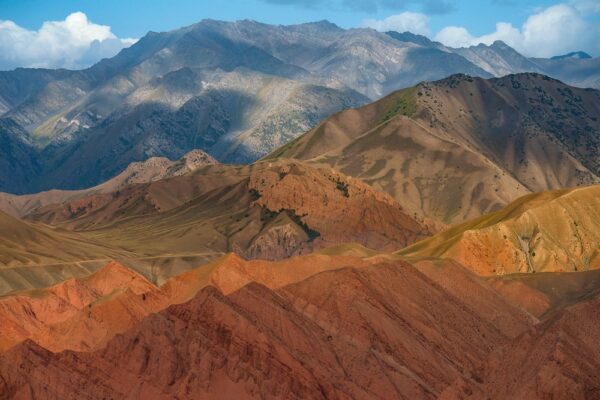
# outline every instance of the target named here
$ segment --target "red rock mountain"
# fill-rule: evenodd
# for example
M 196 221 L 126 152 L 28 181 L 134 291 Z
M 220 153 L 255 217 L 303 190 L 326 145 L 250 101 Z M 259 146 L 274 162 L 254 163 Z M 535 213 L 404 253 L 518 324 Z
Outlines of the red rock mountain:
M 79 398 L 85 394 L 98 398 L 325 398 L 435 398 L 448 386 L 459 378 L 470 382 L 477 366 L 490 352 L 529 328 L 533 321 L 527 314 L 504 300 L 494 290 L 459 266 L 452 271 L 462 277 L 462 285 L 441 285 L 435 281 L 449 279 L 433 269 L 425 273 L 404 262 L 377 264 L 358 269 L 344 268 L 315 275 L 303 281 L 274 290 L 253 282 L 226 295 L 213 286 L 205 287 L 190 301 L 146 318 L 134 328 L 110 341 L 104 349 L 92 352 L 49 352 L 30 340 L 7 351 L 0 358 L 0 398 Z M 439 275 L 434 280 L 428 275 Z M 336 291 L 327 290 L 335 285 Z

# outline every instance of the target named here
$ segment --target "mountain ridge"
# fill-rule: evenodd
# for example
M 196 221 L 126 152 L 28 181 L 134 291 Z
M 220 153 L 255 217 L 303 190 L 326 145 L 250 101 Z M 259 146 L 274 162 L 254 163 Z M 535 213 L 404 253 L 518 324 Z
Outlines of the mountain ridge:
M 598 59 L 568 59 L 556 60 L 528 59 L 497 43 L 465 49 L 452 49 L 413 34 L 381 33 L 368 29 L 342 29 L 326 22 L 278 26 L 249 21 L 228 22 L 206 20 L 171 32 L 150 33 L 115 56 L 82 71 L 22 69 L 0 73 L 2 118 L 10 118 L 32 134 L 33 145 L 13 144 L 23 147 L 18 161 L 28 173 L 28 180 L 12 178 L 5 167 L 1 171 L 6 178 L 0 189 L 21 194 L 53 189 L 79 189 L 95 185 L 111 177 L 131 163 L 155 156 L 178 158 L 194 148 L 200 148 L 222 162 L 247 163 L 257 159 L 296 137 L 335 112 L 361 105 L 422 81 L 433 81 L 458 72 L 487 78 L 499 74 L 530 70 L 547 73 L 574 84 L 597 86 L 594 66 Z M 111 151 L 94 151 L 107 145 Z M 0 167 L 8 161 L 0 158 Z
M 600 94 L 597 90 L 572 88 L 556 80 L 537 74 L 525 73 L 487 80 L 459 75 L 396 92 L 375 103 L 336 114 L 296 140 L 277 150 L 264 159 L 299 158 L 320 165 L 326 165 L 361 179 L 401 201 L 410 212 L 444 225 L 460 222 L 500 208 L 526 193 L 597 183 L 600 177 L 596 152 Z

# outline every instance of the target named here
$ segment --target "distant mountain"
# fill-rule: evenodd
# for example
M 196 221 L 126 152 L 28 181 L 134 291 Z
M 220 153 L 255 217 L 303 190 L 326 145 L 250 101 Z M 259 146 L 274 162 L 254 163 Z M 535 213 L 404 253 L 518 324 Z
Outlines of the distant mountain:
M 551 57 L 552 60 L 563 59 L 569 58 L 576 59 L 588 59 L 592 58 L 588 53 L 581 51 L 576 51 L 578 52 L 573 52 L 566 54 L 558 56 Z
M 498 209 L 519 197 L 532 192 L 590 184 L 600 181 L 600 159 L 597 151 L 600 145 L 600 91 L 574 88 L 542 75 L 528 73 L 487 80 L 458 75 L 431 83 L 424 83 L 392 94 L 370 105 L 336 114 L 303 136 L 271 154 L 267 158 L 297 158 L 320 164 L 326 164 L 346 174 L 357 177 L 392 195 L 409 211 L 439 224 L 454 224 Z
M 439 42 L 434 42 L 427 37 L 422 35 L 416 34 L 406 31 L 402 33 L 397 32 L 393 31 L 389 31 L 385 33 L 391 37 L 399 41 L 403 42 L 412 43 L 425 47 L 433 47 L 445 51 L 449 49 Z
M 528 58 L 522 55 L 502 41 L 495 41 L 492 45 L 488 46 L 483 44 L 466 48 L 452 49 L 451 51 L 457 53 L 494 76 L 499 77 L 514 73 L 529 72 L 533 72 L 544 73 L 543 69 L 541 68 Z
M 575 85 L 600 86 L 596 59 L 537 60 L 525 58 L 502 42 L 463 49 L 451 49 L 417 34 L 391 32 L 381 33 L 368 29 L 342 29 L 326 21 L 290 26 L 273 26 L 252 21 L 226 22 L 207 20 L 187 27 L 164 33 L 150 32 L 131 47 L 82 71 L 22 69 L 0 73 L 0 119 L 11 119 L 12 129 L 21 131 L 10 145 L 21 149 L 9 165 L 23 172 L 5 175 L 0 190 L 22 193 L 58 188 L 77 189 L 95 185 L 112 177 L 134 162 L 157 156 L 178 159 L 192 149 L 202 149 L 221 162 L 246 163 L 253 161 L 293 139 L 333 113 L 378 99 L 396 90 L 423 81 L 436 80 L 457 73 L 489 77 L 524 71 L 543 72 Z
M 550 59 L 542 58 L 528 58 L 522 55 L 502 41 L 496 41 L 489 46 L 482 44 L 465 48 L 454 49 L 450 48 L 446 50 L 459 54 L 487 72 L 497 77 L 515 73 L 530 72 L 541 73 L 553 77 L 573 86 L 585 88 L 593 88 L 600 89 L 600 58 L 590 58 L 586 53 L 580 52 L 571 53 L 564 56 L 554 57 Z
M 40 208 L 53 204 L 62 203 L 93 195 L 105 195 L 119 190 L 129 185 L 146 183 L 182 175 L 196 170 L 204 166 L 218 164 L 216 160 L 201 150 L 193 150 L 174 162 L 164 157 L 153 157 L 145 161 L 132 163 L 124 170 L 114 177 L 96 186 L 87 189 L 70 191 L 66 190 L 53 190 L 27 195 L 16 195 L 8 193 L 0 193 L 0 210 L 15 217 L 22 217 Z

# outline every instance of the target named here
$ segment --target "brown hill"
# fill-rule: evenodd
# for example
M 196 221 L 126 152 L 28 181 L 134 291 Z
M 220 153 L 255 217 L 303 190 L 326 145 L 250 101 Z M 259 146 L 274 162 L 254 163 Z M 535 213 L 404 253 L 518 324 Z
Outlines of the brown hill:
M 600 185 L 581 188 L 540 193 L 526 196 L 517 200 L 498 212 L 492 213 L 454 227 L 431 238 L 427 239 L 400 251 L 399 254 L 413 259 L 432 257 L 453 259 L 481 275 L 542 272 L 571 271 L 583 271 L 600 268 Z
M 131 164 L 123 171 L 112 179 L 90 189 L 70 191 L 66 190 L 54 190 L 28 195 L 15 195 L 7 193 L 0 193 L 0 210 L 13 216 L 22 217 L 48 205 L 61 203 L 89 196 L 93 194 L 98 195 L 110 193 L 132 184 L 146 183 L 184 174 L 195 170 L 205 165 L 218 164 L 216 160 L 206 153 L 200 150 L 193 150 L 175 162 L 163 157 L 153 157 L 143 162 L 135 162 Z M 105 198 L 107 196 L 99 196 Z
M 74 232 L 39 224 L 23 221 L 0 212 L 0 270 L 17 266 L 29 266 L 47 264 L 73 262 L 83 260 L 91 260 L 97 258 L 115 258 L 130 255 L 127 251 L 92 240 Z
M 265 162 L 243 167 L 215 165 L 206 167 L 191 174 L 141 185 L 133 185 L 108 195 L 84 197 L 70 202 L 45 207 L 27 218 L 60 226 L 107 244 L 124 247 L 141 256 L 159 256 L 164 254 L 191 255 L 202 253 L 222 254 L 233 251 L 247 258 L 279 259 L 295 254 L 301 254 L 337 243 L 355 242 L 378 250 L 391 250 L 401 248 L 429 235 L 430 230 L 405 212 L 398 202 L 356 179 L 344 176 L 328 168 L 313 168 L 301 162 Z
M 361 108 L 338 113 L 298 139 L 272 153 L 267 159 L 284 157 L 308 160 L 313 163 L 328 165 L 346 174 L 359 178 L 399 200 L 411 213 L 430 218 L 440 224 L 454 224 L 498 209 L 525 194 L 599 182 L 600 160 L 596 151 L 600 144 L 597 133 L 600 129 L 600 91 L 573 88 L 539 74 L 519 74 L 491 80 L 458 75 L 437 82 L 420 84 L 412 88 L 397 92 L 379 101 Z
M 439 285 L 449 276 L 432 269 L 425 275 L 407 263 L 379 264 L 358 269 L 346 268 L 325 272 L 275 291 L 254 282 L 225 295 L 213 287 L 205 287 L 189 302 L 148 317 L 133 329 L 109 342 L 105 349 L 89 353 L 62 352 L 53 354 L 29 340 L 0 356 L 0 397 L 21 398 L 31 397 L 78 398 L 84 394 L 92 398 L 213 398 L 222 397 L 249 398 L 282 398 L 298 396 L 305 398 L 435 398 L 452 382 L 462 378 L 470 382 L 477 365 L 493 350 L 528 328 L 533 321 L 530 317 L 505 301 L 494 290 L 459 266 L 454 271 L 462 281 L 460 285 Z

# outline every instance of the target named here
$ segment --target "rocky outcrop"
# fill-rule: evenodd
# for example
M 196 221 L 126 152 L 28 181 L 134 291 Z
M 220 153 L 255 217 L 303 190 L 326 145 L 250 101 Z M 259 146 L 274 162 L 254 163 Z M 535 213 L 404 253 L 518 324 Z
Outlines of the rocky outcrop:
M 298 252 L 301 247 L 309 242 L 311 238 L 308 233 L 284 212 L 278 215 L 276 219 L 260 231 L 258 235 L 253 238 L 247 250 L 239 249 L 240 254 L 244 254 L 249 259 L 257 258 L 269 260 L 275 260 L 287 258 Z
M 315 246 L 322 247 L 333 244 L 355 242 L 371 248 L 382 250 L 391 250 L 404 247 L 408 244 L 430 235 L 431 231 L 420 222 L 407 214 L 400 205 L 388 195 L 377 191 L 359 180 L 346 176 L 330 169 L 317 169 L 308 167 L 300 163 L 292 163 L 276 168 L 271 168 L 251 176 L 249 186 L 256 193 L 257 199 L 254 203 L 274 212 L 288 211 L 304 227 L 309 236 L 313 236 Z
M 88 351 L 102 346 L 108 339 L 132 327 L 148 314 L 161 310 L 169 304 L 167 298 L 153 285 L 140 275 L 113 261 L 88 277 L 81 279 L 72 279 L 45 289 L 14 294 L 0 298 L 0 318 L 3 328 L 0 332 L 0 352 L 29 339 L 52 351 L 67 349 Z

